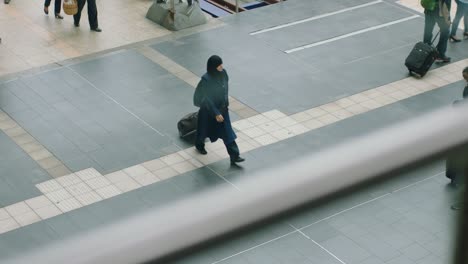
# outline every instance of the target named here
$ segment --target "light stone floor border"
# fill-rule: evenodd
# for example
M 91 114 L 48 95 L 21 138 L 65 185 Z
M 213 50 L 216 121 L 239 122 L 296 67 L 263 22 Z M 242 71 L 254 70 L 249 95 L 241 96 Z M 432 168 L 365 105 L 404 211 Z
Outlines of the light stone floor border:
M 35 161 L 39 164 L 38 165 L 48 172 L 53 178 L 63 176 L 71 173 L 71 171 L 56 157 L 50 152 L 38 141 L 33 137 L 8 115 L 0 109 L 0 130 L 4 132 L 8 136 L 22 149 Z
M 37 184 L 36 187 L 44 194 L 40 196 L 13 204 L 0 209 L 0 234 L 80 208 L 172 177 L 197 169 L 228 157 L 221 141 L 207 144 L 208 155 L 199 155 L 193 147 L 121 170 L 103 176 L 93 168 L 83 170 Z M 307 110 L 289 116 L 277 110 L 273 110 L 234 122 L 233 126 L 237 131 L 239 148 L 244 152 L 281 141 L 368 111 L 462 80 L 461 70 L 468 65 L 468 58 L 431 71 L 421 80 L 410 77 Z M 0 128 L 11 133 L 15 129 L 20 130 L 8 116 L 1 115 Z

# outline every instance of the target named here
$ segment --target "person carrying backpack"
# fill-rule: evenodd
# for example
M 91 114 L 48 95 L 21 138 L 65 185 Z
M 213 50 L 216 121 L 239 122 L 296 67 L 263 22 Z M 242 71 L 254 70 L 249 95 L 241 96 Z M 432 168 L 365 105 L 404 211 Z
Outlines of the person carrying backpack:
M 451 58 L 446 56 L 446 51 L 450 33 L 450 16 L 451 0 L 421 0 L 421 4 L 424 8 L 425 20 L 423 43 L 431 44 L 433 34 L 433 30 L 436 23 L 440 29 L 440 36 L 439 41 L 437 45 L 438 56 L 435 61 L 442 62 L 450 62 Z

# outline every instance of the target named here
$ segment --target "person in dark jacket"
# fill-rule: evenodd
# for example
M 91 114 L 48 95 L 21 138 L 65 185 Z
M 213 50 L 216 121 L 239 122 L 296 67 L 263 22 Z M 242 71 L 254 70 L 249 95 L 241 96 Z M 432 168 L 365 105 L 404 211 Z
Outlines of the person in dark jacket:
M 207 153 L 204 142 L 207 137 L 214 143 L 217 139 L 222 139 L 225 145 L 231 161 L 231 165 L 245 160 L 240 157 L 239 149 L 235 141 L 237 137 L 232 128 L 228 108 L 229 104 L 228 95 L 228 84 L 229 78 L 227 73 L 223 66 L 222 59 L 216 55 L 212 55 L 207 62 L 207 73 L 204 74 L 197 86 L 194 96 L 194 104 L 200 108 L 198 114 L 198 125 L 195 146 L 199 153 L 206 155 Z
M 423 39 L 424 43 L 431 44 L 432 40 L 433 32 L 436 22 L 440 29 L 440 34 L 439 41 L 437 45 L 438 56 L 436 61 L 441 62 L 450 62 L 451 58 L 446 56 L 446 51 L 450 33 L 450 14 L 451 0 L 437 0 L 437 1 L 433 10 L 424 9 L 425 18 L 424 37 Z
M 457 186 L 464 183 L 465 178 L 468 176 L 468 153 L 462 152 L 449 155 L 448 159 L 446 161 L 446 177 L 450 179 L 452 185 Z M 468 100 L 468 67 L 465 67 L 462 73 L 464 78 L 467 82 L 465 87 L 463 91 L 463 100 L 458 100 L 454 102 L 454 106 L 455 105 L 464 101 Z
M 96 0 L 77 0 L 78 8 L 78 13 L 73 16 L 74 18 L 74 23 L 75 27 L 79 27 L 82 9 L 87 1 L 88 9 L 88 18 L 91 30 L 96 32 L 100 32 L 102 31 L 98 26 L 98 13 L 97 9 Z

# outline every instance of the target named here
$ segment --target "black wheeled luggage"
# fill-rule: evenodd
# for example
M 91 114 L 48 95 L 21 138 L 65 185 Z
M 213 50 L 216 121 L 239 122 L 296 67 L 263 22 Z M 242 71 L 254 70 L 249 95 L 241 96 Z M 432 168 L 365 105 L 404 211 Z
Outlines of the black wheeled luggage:
M 189 136 L 194 135 L 197 129 L 198 116 L 198 112 L 193 112 L 195 113 L 190 113 L 183 117 L 177 124 L 178 129 L 180 137 L 185 138 Z
M 405 65 L 408 69 L 410 74 L 418 74 L 421 78 L 427 73 L 434 62 L 438 56 L 438 52 L 436 48 L 432 46 L 433 41 L 429 44 L 423 42 L 419 42 L 415 45 L 405 61 Z M 437 38 L 438 33 L 434 39 Z

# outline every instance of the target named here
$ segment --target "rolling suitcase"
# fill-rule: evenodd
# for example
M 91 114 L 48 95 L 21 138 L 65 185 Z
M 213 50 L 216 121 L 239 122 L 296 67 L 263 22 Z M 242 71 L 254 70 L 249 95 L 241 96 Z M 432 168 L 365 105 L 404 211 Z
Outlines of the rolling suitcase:
M 410 75 L 416 74 L 422 77 L 426 74 L 438 56 L 438 52 L 436 48 L 432 46 L 432 44 L 438 36 L 440 32 L 436 34 L 436 35 L 433 41 L 429 44 L 423 42 L 419 42 L 415 45 L 405 61 L 405 66 L 408 68 Z
M 196 135 L 195 134 L 197 128 L 198 116 L 198 112 L 193 112 L 195 113 L 190 113 L 183 117 L 177 124 L 179 135 L 181 138 L 185 138 L 192 135 Z

